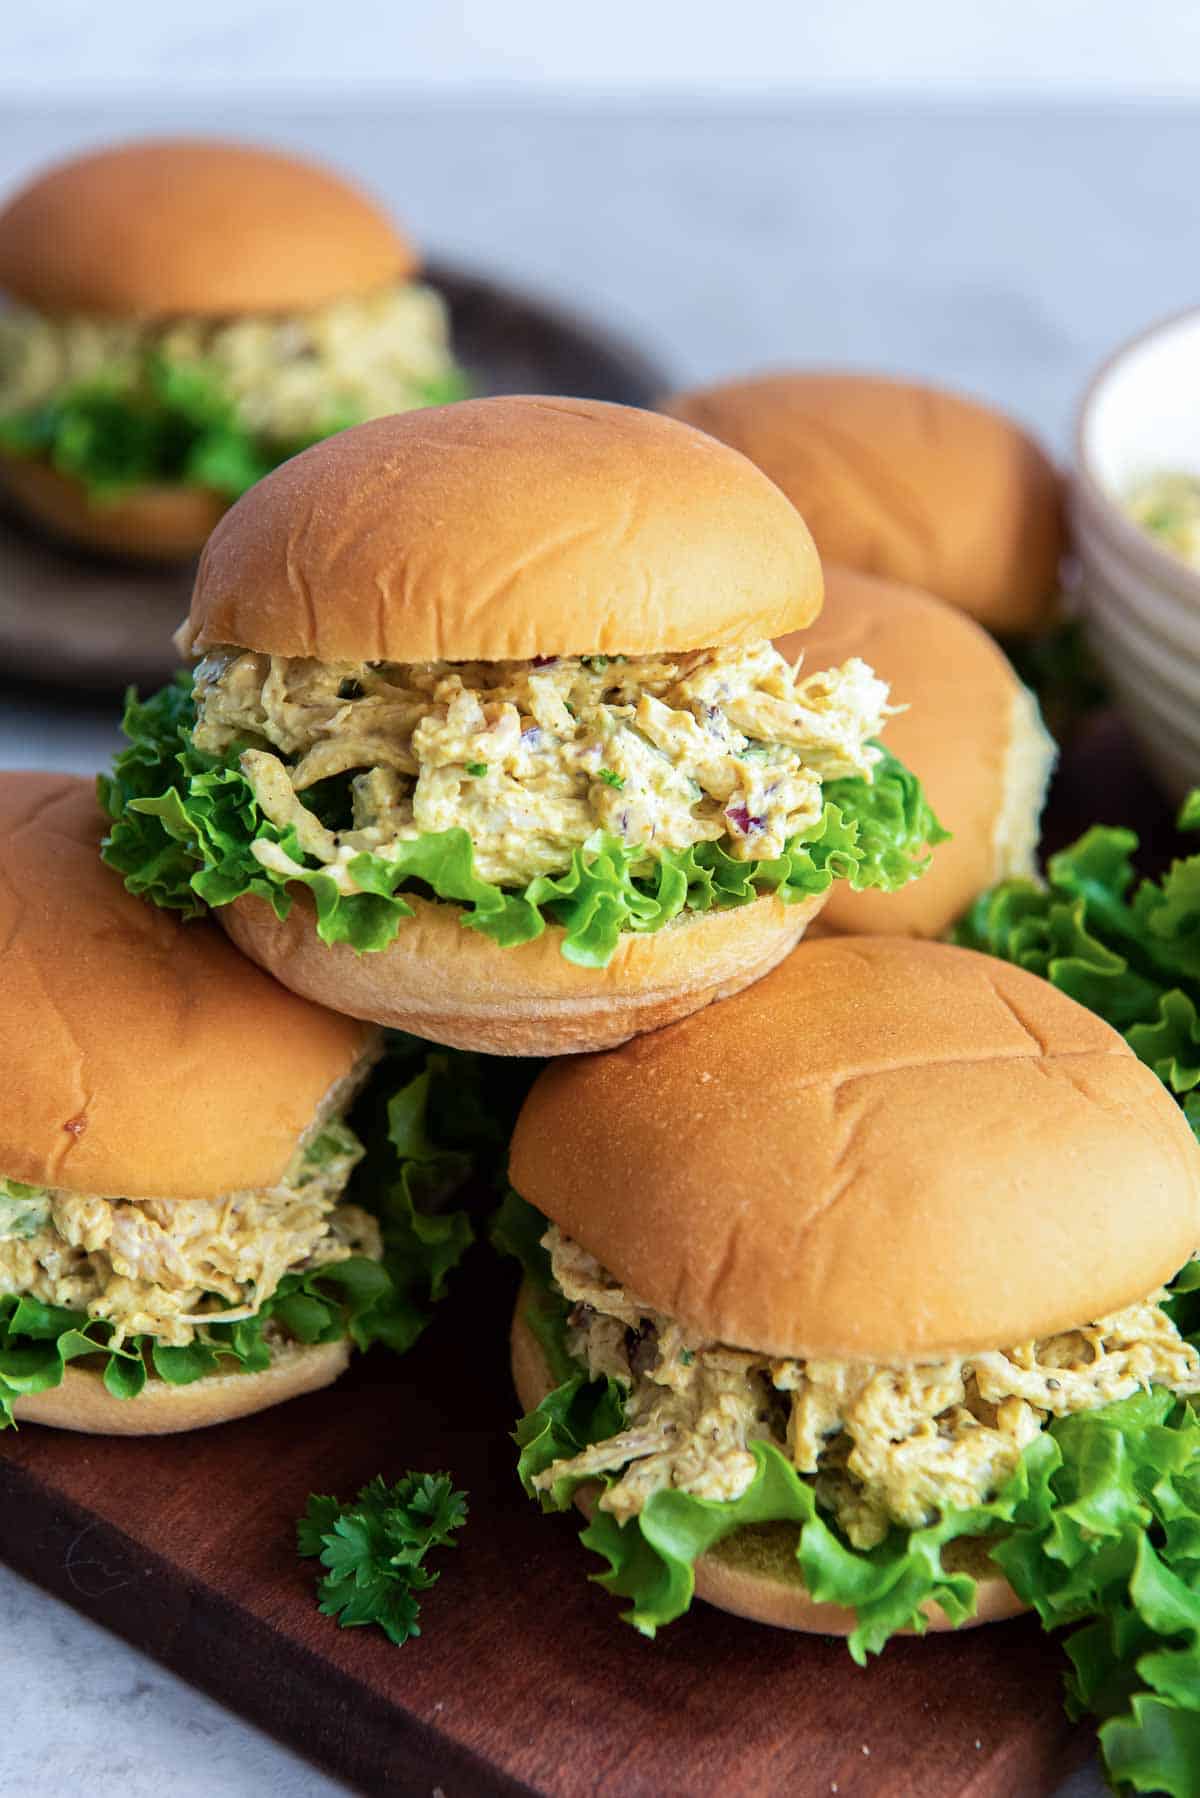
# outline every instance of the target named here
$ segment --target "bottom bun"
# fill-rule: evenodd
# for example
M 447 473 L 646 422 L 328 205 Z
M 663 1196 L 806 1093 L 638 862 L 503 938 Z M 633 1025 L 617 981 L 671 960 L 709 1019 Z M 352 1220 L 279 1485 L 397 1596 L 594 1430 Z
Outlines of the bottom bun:
M 313 903 L 302 889 L 284 922 L 263 899 L 248 895 L 214 913 L 238 948 L 292 990 L 342 1013 L 459 1048 L 503 1055 L 548 1056 L 605 1049 L 667 1025 L 753 984 L 786 957 L 824 903 L 826 894 L 790 905 L 768 895 L 740 908 L 683 915 L 654 934 L 625 933 L 606 968 L 577 967 L 560 954 L 564 930 L 551 925 L 534 941 L 505 949 L 463 925 L 458 907 L 412 896 L 413 917 L 403 920 L 394 942 L 383 951 L 360 955 L 346 944 L 324 945 L 316 933 Z
M 857 1625 L 854 1610 L 813 1600 L 805 1587 L 795 1555 L 797 1528 L 782 1523 L 740 1528 L 699 1559 L 694 1568 L 696 1596 L 726 1612 L 780 1628 L 838 1636 L 849 1635 Z M 1006 1580 L 995 1572 L 982 1542 L 968 1540 L 948 1545 L 944 1558 L 948 1570 L 970 1572 L 977 1581 L 977 1613 L 965 1623 L 956 1626 L 932 1600 L 921 1607 L 932 1631 L 967 1628 L 1016 1616 L 1027 1609 Z M 518 1297 L 510 1338 L 513 1379 L 523 1411 L 532 1410 L 556 1386 L 540 1346 L 524 1319 L 524 1307 L 530 1300 L 529 1288 L 524 1285 Z M 575 1501 L 588 1517 L 595 1507 L 596 1489 L 592 1485 L 577 1492 Z
M 846 1607 L 814 1601 L 807 1592 L 795 1556 L 797 1529 L 779 1523 L 740 1530 L 705 1555 L 696 1567 L 696 1595 L 726 1612 L 782 1628 L 836 1636 L 850 1635 L 858 1623 L 855 1613 Z M 1020 1615 L 1028 1609 L 1005 1579 L 996 1573 L 983 1543 L 974 1538 L 947 1545 L 942 1560 L 948 1571 L 969 1573 L 977 1580 L 976 1613 L 962 1625 L 953 1623 L 938 1604 L 928 1600 L 921 1608 L 931 1631 L 971 1628 Z M 918 1633 L 908 1628 L 898 1633 L 911 1637 Z
M 141 486 L 112 501 L 93 502 L 82 482 L 61 474 L 45 461 L 0 455 L 0 479 L 12 498 L 47 532 L 76 546 L 122 558 L 157 562 L 184 561 L 196 556 L 230 503 L 215 491 L 194 485 Z
M 60 1386 L 16 1400 L 13 1409 L 18 1422 L 32 1422 L 84 1433 L 108 1435 L 145 1436 L 183 1432 L 235 1420 L 333 1383 L 347 1369 L 351 1346 L 346 1340 L 312 1346 L 289 1344 L 274 1348 L 271 1366 L 261 1372 L 211 1375 L 185 1385 L 174 1385 L 152 1376 L 137 1398 L 119 1399 L 108 1392 L 99 1373 L 68 1365 Z

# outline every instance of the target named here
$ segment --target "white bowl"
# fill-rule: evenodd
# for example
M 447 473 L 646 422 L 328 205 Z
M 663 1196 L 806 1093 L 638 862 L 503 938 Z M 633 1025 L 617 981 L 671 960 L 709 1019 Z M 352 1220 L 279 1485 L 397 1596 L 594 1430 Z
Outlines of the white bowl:
M 1102 367 L 1086 390 L 1077 421 L 1071 507 L 1081 571 L 1081 598 L 1094 648 L 1152 766 L 1176 798 L 1200 783 L 1200 572 L 1184 564 L 1129 518 L 1124 508 L 1128 492 L 1142 477 L 1165 471 L 1200 472 L 1200 307 L 1160 323 L 1119 349 Z

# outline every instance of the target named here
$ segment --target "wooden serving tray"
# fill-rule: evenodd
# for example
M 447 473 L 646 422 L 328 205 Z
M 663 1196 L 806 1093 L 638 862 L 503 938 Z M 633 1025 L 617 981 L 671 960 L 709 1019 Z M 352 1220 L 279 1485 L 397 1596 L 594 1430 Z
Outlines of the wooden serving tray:
M 793 1798 L 1038 1798 L 1089 1750 L 1091 1730 L 1070 1727 L 1062 1710 L 1062 1653 L 1031 1619 L 892 1644 L 864 1671 L 854 1667 L 842 1642 L 772 1631 L 699 1606 L 650 1644 L 618 1620 L 619 1604 L 586 1578 L 600 1563 L 578 1545 L 574 1517 L 542 1517 L 515 1481 L 507 1334 L 516 1274 L 478 1248 L 418 1349 L 402 1361 L 374 1352 L 334 1389 L 193 1437 L 138 1440 L 88 1438 L 27 1426 L 0 1439 L 0 1558 L 367 1793 L 635 1795 L 786 1792 Z M 395 1479 L 407 1468 L 448 1471 L 469 1493 L 471 1514 L 459 1547 L 441 1557 L 442 1579 L 423 1601 L 423 1636 L 398 1650 L 373 1630 L 340 1631 L 314 1604 L 315 1565 L 294 1555 L 294 1523 L 313 1490 L 349 1497 L 376 1472 Z M 1048 836 L 1056 847 L 1098 815 L 1112 823 L 1140 817 L 1161 855 L 1170 848 L 1169 811 L 1147 786 L 1120 725 L 1103 720 L 1074 748 L 1056 788 Z
M 574 1517 L 542 1517 L 518 1488 L 509 1433 L 515 1416 L 505 1345 L 516 1280 L 480 1250 L 419 1348 L 403 1361 L 372 1353 L 337 1387 L 250 1419 L 186 1437 L 139 1440 L 84 1438 L 27 1425 L 0 1444 L 0 1556 L 23 1573 L 367 1793 L 542 1794 L 786 1793 L 905 1798 L 1031 1798 L 1051 1791 L 1089 1738 L 1071 1730 L 1062 1711 L 1060 1653 L 1028 1618 L 954 1636 L 894 1642 L 866 1673 L 854 1667 L 842 1642 L 773 1632 L 700 1606 L 650 1644 L 619 1620 L 619 1604 L 586 1578 L 600 1563 L 578 1545 Z M 395 1478 L 408 1467 L 448 1471 L 469 1493 L 471 1513 L 459 1547 L 441 1557 L 442 1578 L 423 1601 L 423 1636 L 397 1650 L 374 1630 L 341 1630 L 315 1609 L 315 1563 L 296 1559 L 293 1526 L 311 1490 L 350 1495 L 378 1471 Z

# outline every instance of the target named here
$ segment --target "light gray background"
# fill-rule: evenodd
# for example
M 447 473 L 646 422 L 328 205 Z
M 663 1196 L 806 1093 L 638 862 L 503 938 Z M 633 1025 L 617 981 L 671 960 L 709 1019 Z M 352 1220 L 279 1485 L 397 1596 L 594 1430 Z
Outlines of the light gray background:
M 45 101 L 56 69 L 33 17 L 9 21 L 0 90 L 39 91 L 40 100 L 0 111 L 0 188 L 7 188 L 53 153 L 126 131 L 205 129 L 265 138 L 327 155 L 369 182 L 432 249 L 585 306 L 630 331 L 688 381 L 784 361 L 849 364 L 937 377 L 1009 406 L 1064 450 L 1078 392 L 1099 357 L 1146 320 L 1199 300 L 1200 107 L 1185 103 L 1004 97 L 746 98 L 730 92 L 705 103 L 684 90 L 656 101 L 500 94 L 434 101 L 399 95 L 367 102 L 130 96 L 121 106 Z M 260 1798 L 337 1789 L 73 1614 L 0 1571 L 0 1669 L 5 1674 L 0 1791 L 87 1789 L 96 1798 L 255 1793 Z M 110 22 L 124 56 L 134 25 L 152 34 L 142 72 L 164 70 L 203 91 L 228 48 L 232 5 L 209 5 L 205 25 L 180 36 L 170 9 L 78 9 L 81 43 L 57 73 L 60 90 L 122 72 L 106 33 Z M 1118 13 L 1130 21 L 1124 45 L 1132 86 L 1187 85 L 1200 67 L 1177 36 L 1152 69 L 1137 38 L 1173 15 L 1196 22 L 1197 9 L 1065 4 L 1058 8 L 1013 4 L 1006 10 L 1043 41 L 1066 66 L 1060 19 L 1092 20 L 1083 74 L 1103 49 L 1116 67 Z M 111 716 L 9 692 L 0 711 L 0 764 L 96 768 L 116 741 Z M 262 79 L 271 42 L 298 89 L 319 67 L 301 17 L 298 48 L 283 29 L 285 8 L 266 6 L 240 72 Z M 863 11 L 902 35 L 908 14 L 881 1 Z M 983 73 L 1016 56 L 1017 36 L 1004 33 Z M 661 75 L 661 43 L 647 17 L 647 55 Z M 346 8 L 355 45 L 371 7 Z M 848 80 L 850 41 L 829 64 Z M 746 85 L 745 57 L 730 53 L 729 72 Z M 350 79 L 358 66 L 346 51 L 334 72 Z M 535 54 L 515 27 L 512 56 Z M 738 9 L 757 29 L 763 7 Z M 595 48 L 601 74 L 616 53 Z M 683 57 L 694 81 L 697 45 Z
M 1059 96 L 1092 92 L 1200 92 L 1200 16 L 1191 0 L 904 0 L 741 0 L 608 0 L 601 9 L 549 0 L 395 0 L 297 0 L 205 0 L 203 7 L 166 0 L 42 0 L 41 5 L 7 9 L 0 93 L 141 93 L 165 82 L 171 91 L 317 90 L 470 85 L 625 95 L 639 87 L 700 93 L 846 89 L 1041 90 Z

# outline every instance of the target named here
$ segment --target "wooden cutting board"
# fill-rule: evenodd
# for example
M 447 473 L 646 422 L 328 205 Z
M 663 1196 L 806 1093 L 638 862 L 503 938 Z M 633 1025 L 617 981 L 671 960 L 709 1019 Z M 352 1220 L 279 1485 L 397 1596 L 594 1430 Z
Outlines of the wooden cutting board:
M 1032 1798 L 1048 1793 L 1091 1744 L 1090 1730 L 1070 1728 L 1061 1707 L 1062 1653 L 1028 1618 L 957 1635 L 894 1642 L 865 1672 L 854 1667 L 842 1642 L 773 1632 L 700 1607 L 649 1644 L 618 1620 L 618 1604 L 586 1578 L 599 1563 L 578 1545 L 573 1517 L 543 1518 L 519 1491 L 508 1433 L 515 1418 L 505 1342 L 516 1277 L 479 1249 L 421 1345 L 405 1361 L 370 1355 L 335 1389 L 194 1437 L 139 1441 L 90 1439 L 28 1426 L 0 1440 L 0 1558 L 367 1793 L 636 1795 L 786 1792 L 793 1798 Z M 423 1606 L 424 1636 L 397 1650 L 373 1630 L 341 1631 L 315 1609 L 315 1566 L 294 1556 L 293 1525 L 312 1490 L 348 1496 L 376 1472 L 394 1479 L 407 1469 L 446 1470 L 470 1493 L 471 1520 Z M 1170 818 L 1135 773 L 1122 733 L 1106 724 L 1072 756 L 1058 789 L 1050 836 L 1059 844 L 1102 808 L 1110 822 L 1140 815 L 1164 847 Z
M 800 1797 L 1032 1798 L 1051 1791 L 1088 1739 L 1069 1728 L 1061 1707 L 1061 1655 L 1028 1619 L 950 1637 L 896 1642 L 863 1673 L 840 1642 L 768 1631 L 700 1606 L 650 1644 L 618 1620 L 619 1604 L 585 1577 L 600 1564 L 578 1545 L 574 1518 L 541 1516 L 516 1484 L 506 1334 L 515 1283 L 508 1270 L 481 1251 L 419 1348 L 403 1362 L 373 1353 L 335 1388 L 248 1420 L 187 1437 L 134 1441 L 73 1436 L 27 1425 L 0 1444 L 0 1556 L 35 1581 L 163 1661 L 175 1671 L 368 1793 L 627 1794 L 785 1792 Z M 293 1525 L 311 1490 L 349 1495 L 378 1471 L 393 1479 L 409 1467 L 449 1471 L 469 1492 L 472 1516 L 422 1607 L 425 1634 L 398 1650 L 373 1630 L 339 1630 L 313 1603 L 315 1565 L 294 1556 Z

